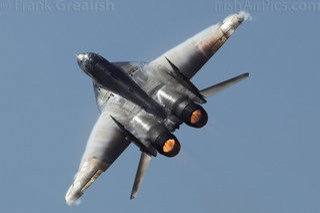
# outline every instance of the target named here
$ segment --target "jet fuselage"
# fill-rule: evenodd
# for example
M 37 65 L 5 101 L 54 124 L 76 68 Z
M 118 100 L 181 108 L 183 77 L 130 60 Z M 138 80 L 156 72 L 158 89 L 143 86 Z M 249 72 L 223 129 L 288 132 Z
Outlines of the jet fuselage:
M 200 90 L 192 83 L 191 79 L 228 39 L 245 19 L 249 17 L 245 12 L 228 16 L 220 23 L 211 26 L 166 52 L 162 55 L 148 63 L 123 62 L 117 63 L 112 63 L 96 53 L 86 53 L 78 55 L 78 63 L 82 70 L 92 78 L 98 106 L 101 113 L 91 133 L 76 176 L 65 197 L 66 201 L 69 205 L 75 204 L 85 191 L 99 176 L 102 172 L 106 171 L 128 146 L 132 141 L 142 152 L 131 195 L 131 199 L 135 197 L 151 158 L 159 153 L 167 157 L 174 157 L 180 152 L 180 143 L 172 133 L 183 123 L 196 128 L 204 127 L 209 119 L 207 113 L 200 104 L 206 103 L 206 99 L 228 87 L 248 77 L 248 73 L 243 74 L 222 82 Z
M 111 63 L 107 60 L 98 54 L 94 53 L 85 53 L 77 55 L 78 63 L 80 67 L 86 74 L 90 76 L 95 83 L 108 90 L 115 93 L 136 104 L 148 112 L 158 117 L 163 118 L 165 117 L 165 113 L 164 109 L 145 92 L 131 77 L 120 68 Z

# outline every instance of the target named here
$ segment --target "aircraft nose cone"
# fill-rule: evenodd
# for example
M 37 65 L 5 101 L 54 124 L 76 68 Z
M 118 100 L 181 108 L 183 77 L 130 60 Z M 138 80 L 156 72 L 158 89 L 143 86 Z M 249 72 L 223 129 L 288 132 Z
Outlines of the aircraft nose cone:
M 76 55 L 78 63 L 81 64 L 87 60 L 89 59 L 89 55 L 87 53 L 84 53 Z

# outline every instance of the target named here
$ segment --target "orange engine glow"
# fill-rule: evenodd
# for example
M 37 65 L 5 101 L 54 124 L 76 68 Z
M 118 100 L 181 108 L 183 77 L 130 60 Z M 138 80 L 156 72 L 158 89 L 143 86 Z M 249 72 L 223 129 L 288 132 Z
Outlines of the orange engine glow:
M 197 109 L 199 110 L 195 110 L 192 114 L 190 119 L 191 123 L 191 124 L 195 124 L 199 122 L 202 116 L 201 110 Z
M 163 147 L 163 151 L 166 153 L 168 153 L 172 151 L 175 147 L 176 141 L 174 139 L 170 139 L 166 141 Z

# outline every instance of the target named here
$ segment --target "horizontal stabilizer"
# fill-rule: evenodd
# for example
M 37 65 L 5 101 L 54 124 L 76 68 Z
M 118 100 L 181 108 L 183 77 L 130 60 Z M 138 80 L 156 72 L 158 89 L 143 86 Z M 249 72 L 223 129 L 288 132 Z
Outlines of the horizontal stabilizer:
M 151 160 L 151 156 L 143 152 L 142 151 L 139 164 L 135 179 L 131 194 L 130 199 L 134 199 L 136 196 L 140 186 L 142 182 L 146 171 L 148 166 L 149 166 Z
M 204 97 L 208 98 L 225 89 L 245 79 L 249 77 L 249 73 L 245 73 L 230 79 L 217 84 L 202 90 L 200 92 Z

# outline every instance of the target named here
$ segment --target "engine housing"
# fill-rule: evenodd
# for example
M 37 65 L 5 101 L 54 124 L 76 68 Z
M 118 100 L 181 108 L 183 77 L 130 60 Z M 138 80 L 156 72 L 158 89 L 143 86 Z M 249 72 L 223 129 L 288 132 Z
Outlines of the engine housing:
M 176 116 L 188 125 L 196 128 L 200 128 L 206 125 L 206 124 L 208 120 L 208 115 L 204 108 L 198 104 L 195 103 L 188 98 L 188 96 L 175 91 L 173 91 L 168 88 L 162 88 L 162 89 L 158 91 L 157 96 L 159 100 L 165 107 L 170 109 L 175 116 Z

